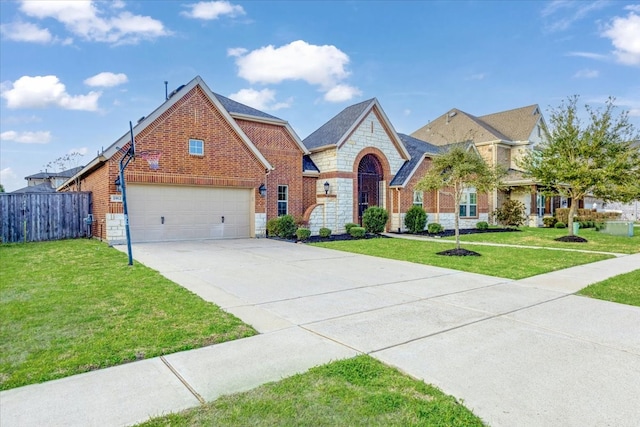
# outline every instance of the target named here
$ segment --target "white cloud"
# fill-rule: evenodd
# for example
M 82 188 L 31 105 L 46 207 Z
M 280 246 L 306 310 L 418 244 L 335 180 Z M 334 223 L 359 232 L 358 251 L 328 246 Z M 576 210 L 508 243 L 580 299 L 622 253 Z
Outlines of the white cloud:
M 227 1 L 202 1 L 197 3 L 186 5 L 191 10 L 181 12 L 181 15 L 191 18 L 206 20 L 213 20 L 217 19 L 221 16 L 226 15 L 234 17 L 246 14 L 242 6 L 234 5 Z
M 248 50 L 244 48 L 229 48 L 227 51 L 227 55 L 233 57 L 238 57 L 244 55 Z
M 342 84 L 340 84 L 335 86 L 325 93 L 324 99 L 329 102 L 340 102 L 347 101 L 357 96 L 361 95 L 361 91 L 358 88 Z
M 24 76 L 12 83 L 3 84 L 2 90 L 0 96 L 7 100 L 7 107 L 11 109 L 30 108 L 44 108 L 53 106 L 73 110 L 79 110 L 94 111 L 98 110 L 98 100 L 102 93 L 92 91 L 85 95 L 80 95 L 72 96 L 67 93 L 65 85 L 54 75 L 47 76 Z
M 127 76 L 123 73 L 116 74 L 111 72 L 102 72 L 84 80 L 84 84 L 94 87 L 111 87 L 126 83 L 128 80 Z
M 284 102 L 276 103 L 275 100 L 276 91 L 266 88 L 260 91 L 252 89 L 243 89 L 233 94 L 229 95 L 229 98 L 257 109 L 259 110 L 274 111 L 284 108 L 290 107 L 292 100 L 291 98 Z
M 69 32 L 85 40 L 118 44 L 136 43 L 142 40 L 147 40 L 171 34 L 161 22 L 148 16 L 134 15 L 129 12 L 121 10 L 124 5 L 121 1 L 114 4 L 90 1 L 72 1 L 22 0 L 20 10 L 29 17 L 40 19 L 52 18 L 62 23 Z
M 50 142 L 51 138 L 51 133 L 48 131 L 37 131 L 33 132 L 29 131 L 20 132 L 14 131 L 6 131 L 1 133 L 0 134 L 0 140 L 5 141 L 9 141 L 21 143 L 26 144 L 46 144 Z
M 596 78 L 600 75 L 598 70 L 588 69 L 583 69 L 576 72 L 573 77 L 576 78 L 588 78 L 586 79 Z
M 0 25 L 0 32 L 8 39 L 13 41 L 39 43 L 46 44 L 51 43 L 54 39 L 48 29 L 43 29 L 32 23 L 24 22 L 13 22 L 15 23 L 4 24 Z
M 636 15 L 632 10 L 627 17 L 615 17 L 602 34 L 602 36 L 610 39 L 615 49 L 613 52 L 619 62 L 628 65 L 640 65 L 640 15 Z
M 566 55 L 569 56 L 573 56 L 580 57 L 597 60 L 606 60 L 609 58 L 605 55 L 596 53 L 588 52 L 581 52 L 577 51 L 575 52 L 570 52 Z
M 341 83 L 351 74 L 345 69 L 350 60 L 346 54 L 333 45 L 313 45 L 301 40 L 279 47 L 271 45 L 251 51 L 241 48 L 228 49 L 228 55 L 236 57 L 235 61 L 238 67 L 238 75 L 251 83 L 276 84 L 289 80 L 293 81 L 301 80 L 315 86 L 319 86 L 321 91 L 325 93 L 325 100 L 336 102 L 347 100 L 361 93 L 357 88 Z
M 4 181 L 4 180 L 16 178 L 17 177 L 12 168 L 8 167 L 1 170 L 0 171 L 0 179 Z
M 637 12 L 640 12 L 640 4 L 636 5 L 631 5 L 625 6 L 625 8 L 623 9 Z
M 587 1 L 579 0 L 555 0 L 546 5 L 541 12 L 541 16 L 547 20 L 545 29 L 550 32 L 564 31 L 570 28 L 574 23 L 583 19 L 592 12 L 602 9 L 609 4 L 606 0 Z
M 404 116 L 408 116 L 412 114 L 410 113 L 413 112 L 409 109 L 405 109 L 404 111 L 403 109 L 403 114 Z
M 345 78 L 350 74 L 344 69 L 349 61 L 348 56 L 333 45 L 318 46 L 309 44 L 302 40 L 298 40 L 284 46 L 276 48 L 272 45 L 266 46 L 237 57 L 236 62 L 239 68 L 239 76 L 253 83 L 261 83 L 268 84 L 279 83 L 285 80 L 303 80 L 310 84 L 325 87 L 332 87 L 336 82 Z

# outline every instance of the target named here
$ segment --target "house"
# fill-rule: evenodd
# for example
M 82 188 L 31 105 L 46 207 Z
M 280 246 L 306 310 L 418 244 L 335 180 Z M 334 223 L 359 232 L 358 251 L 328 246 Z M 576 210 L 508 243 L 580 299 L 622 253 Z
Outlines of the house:
M 27 182 L 27 186 L 12 192 L 13 193 L 54 193 L 58 187 L 81 170 L 83 166 L 79 166 L 60 172 L 52 172 L 46 171 L 24 177 Z
M 312 234 L 322 225 L 341 232 L 347 222 L 361 223 L 363 213 L 369 206 L 381 206 L 390 213 L 389 229 L 395 231 L 404 230 L 404 214 L 414 204 L 422 206 L 427 212 L 430 222 L 439 222 L 446 228 L 454 227 L 454 207 L 453 198 L 440 192 L 423 193 L 413 189 L 430 163 L 432 157 L 438 153 L 438 147 L 410 136 L 397 133 L 382 108 L 376 98 L 347 107 L 302 141 L 310 152 L 309 157 L 319 169 L 317 202 L 307 210 L 304 217 L 310 221 Z M 461 227 L 473 227 L 478 221 L 487 220 L 488 212 L 485 196 L 478 199 L 474 196 L 470 199 L 474 207 L 462 218 Z M 328 183 L 329 192 L 324 196 L 320 190 L 321 183 Z
M 416 192 L 414 187 L 441 148 L 410 136 L 397 133 L 376 98 L 347 107 L 302 141 L 286 121 L 212 92 L 199 76 L 188 83 L 178 88 L 153 112 L 140 120 L 133 128 L 136 155 L 124 170 L 125 184 L 131 240 L 135 242 L 253 237 L 265 235 L 267 220 L 288 214 L 307 224 L 314 235 L 324 226 L 336 233 L 344 231 L 346 222 L 361 223 L 363 213 L 369 206 L 382 206 L 390 213 L 389 230 L 404 230 L 404 214 L 414 204 L 424 206 L 431 222 L 439 222 L 446 228 L 454 227 L 454 198 L 441 192 Z M 93 235 L 114 244 L 124 242 L 126 238 L 122 194 L 117 182 L 123 157 L 130 145 L 130 134 L 126 133 L 63 184 L 61 191 L 90 191 L 93 195 Z M 461 227 L 473 227 L 476 222 L 488 220 L 488 197 L 469 189 L 461 223 Z
M 285 213 L 300 217 L 303 213 L 303 158 L 308 152 L 287 121 L 246 106 L 212 92 L 199 76 L 179 88 L 158 108 L 134 126 L 136 158 L 124 170 L 131 240 L 135 242 L 248 237 L 264 234 L 267 219 Z M 120 160 L 131 142 L 128 131 L 62 186 L 62 191 L 79 190 L 93 192 L 93 235 L 115 244 L 126 240 L 122 198 L 116 183 L 120 168 Z M 144 158 L 156 157 L 158 169 L 152 169 Z
M 542 190 L 533 180 L 524 178 L 518 160 L 526 150 L 533 149 L 535 145 L 543 141 L 543 129 L 546 124 L 537 104 L 477 117 L 455 108 L 451 110 L 412 133 L 412 136 L 439 146 L 462 141 L 471 141 L 485 160 L 491 165 L 500 165 L 508 171 L 501 188 L 494 190 L 488 200 L 489 211 L 493 211 L 508 199 L 519 200 L 524 204 L 529 218 L 528 225 L 533 226 L 540 226 L 544 215 L 552 215 L 557 207 L 565 207 L 572 202 L 559 197 L 545 197 Z

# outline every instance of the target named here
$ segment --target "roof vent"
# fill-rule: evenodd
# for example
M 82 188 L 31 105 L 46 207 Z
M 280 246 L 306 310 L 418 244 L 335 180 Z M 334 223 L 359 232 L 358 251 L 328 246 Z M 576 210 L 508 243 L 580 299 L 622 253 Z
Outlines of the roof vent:
M 183 84 L 174 90 L 169 94 L 168 98 L 170 98 L 180 91 L 181 89 L 185 87 L 185 85 Z
M 453 111 L 449 112 L 449 117 L 454 117 L 457 113 L 456 111 Z

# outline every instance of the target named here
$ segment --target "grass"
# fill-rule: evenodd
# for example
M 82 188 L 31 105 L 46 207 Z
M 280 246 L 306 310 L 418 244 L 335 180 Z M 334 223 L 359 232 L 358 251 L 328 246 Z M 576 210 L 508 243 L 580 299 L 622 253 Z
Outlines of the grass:
M 640 306 L 640 268 L 631 272 L 613 277 L 589 286 L 578 292 L 578 294 L 609 301 L 636 306 Z
M 438 252 L 454 248 L 454 244 L 437 243 L 426 240 L 410 240 L 398 238 L 386 239 L 355 240 L 315 243 L 315 245 L 327 248 L 362 254 L 436 266 L 512 279 L 519 279 L 574 266 L 611 258 L 610 255 L 536 249 L 483 246 L 477 245 L 466 247 L 483 255 L 479 257 L 460 257 L 435 255 Z M 495 233 L 499 234 L 521 234 L 519 233 Z
M 179 413 L 153 419 L 140 425 L 145 427 L 168 426 L 311 426 L 315 427 L 328 426 L 483 426 L 482 421 L 451 396 L 446 395 L 436 388 L 409 377 L 368 356 L 359 356 L 313 368 L 305 373 L 296 375 L 275 383 L 270 383 L 247 392 L 222 397 L 210 403 Z
M 128 267 L 126 255 L 95 240 L 82 239 L 35 243 L 0 245 L 0 310 L 2 317 L 0 328 L 0 390 L 50 380 L 96 369 L 253 335 L 255 331 L 241 321 L 165 278 L 157 272 L 137 263 Z
M 568 232 L 564 229 L 522 227 L 520 232 L 486 233 L 482 233 L 465 235 L 460 236 L 461 242 L 486 242 L 506 244 L 573 249 L 631 254 L 640 252 L 640 236 L 636 230 L 633 237 L 619 236 L 614 236 L 595 231 L 595 229 L 580 229 L 578 235 L 588 240 L 588 243 L 572 243 L 558 242 L 553 239 L 560 237 L 566 236 Z

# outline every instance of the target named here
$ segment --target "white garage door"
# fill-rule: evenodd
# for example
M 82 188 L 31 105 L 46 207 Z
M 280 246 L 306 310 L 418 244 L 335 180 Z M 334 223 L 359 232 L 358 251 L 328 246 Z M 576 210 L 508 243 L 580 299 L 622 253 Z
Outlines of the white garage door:
M 131 238 L 132 242 L 144 242 L 182 240 L 242 238 L 250 237 L 251 229 L 251 189 L 241 189 L 132 184 L 127 186 L 127 198 Z

